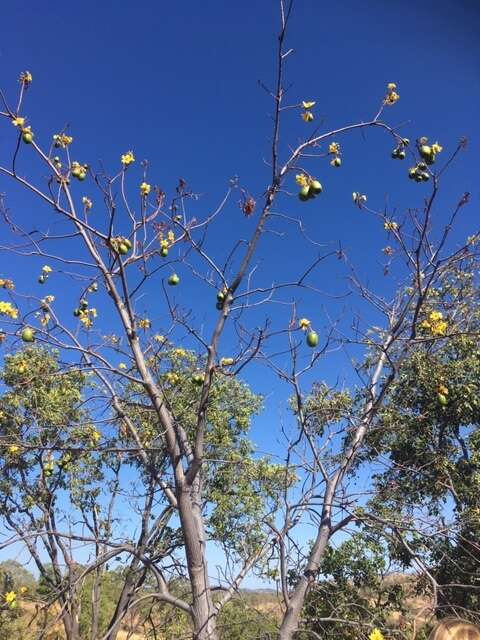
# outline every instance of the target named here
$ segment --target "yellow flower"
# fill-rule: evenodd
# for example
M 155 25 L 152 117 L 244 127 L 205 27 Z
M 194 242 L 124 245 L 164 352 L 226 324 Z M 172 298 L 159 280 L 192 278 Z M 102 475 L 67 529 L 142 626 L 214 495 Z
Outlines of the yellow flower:
M 388 83 L 387 88 L 388 91 L 392 91 L 396 90 L 397 86 L 395 83 Z
M 10 591 L 6 593 L 4 597 L 5 600 L 8 605 L 12 605 L 16 600 L 16 596 L 17 598 L 16 592 L 12 591 Z
M 97 444 L 101 437 L 101 434 L 95 429 L 93 429 L 89 435 L 90 435 L 90 438 L 94 444 Z
M 23 128 L 25 123 L 25 118 L 23 117 L 18 116 L 14 118 L 13 117 L 12 122 L 13 126 Z
M 329 146 L 328 150 L 329 154 L 338 154 L 340 151 L 340 144 L 336 142 L 333 142 L 329 144 Z
M 46 305 L 49 305 L 55 301 L 55 296 L 51 295 L 47 295 L 46 297 L 42 299 L 42 303 Z
M 25 85 L 29 85 L 33 80 L 32 74 L 28 71 L 25 71 L 20 74 L 19 78 L 19 82 L 24 84 Z
M 424 329 L 430 329 L 431 326 L 429 321 L 428 320 L 424 320 L 420 323 L 420 327 Z
M 0 301 L 0 315 L 4 315 L 9 317 L 13 319 L 17 319 L 18 317 L 18 311 L 10 302 Z
M 82 197 L 82 202 L 86 210 L 90 210 L 91 209 L 93 205 L 92 200 L 85 196 Z
M 429 315 L 430 322 L 431 321 L 433 322 L 444 319 L 443 318 L 443 316 L 442 312 L 438 311 L 432 311 Z
M 306 122 L 308 122 L 313 121 L 314 117 L 313 113 L 310 111 L 306 111 L 301 114 L 302 119 Z
M 442 336 L 446 335 L 446 332 L 448 328 L 448 323 L 445 321 L 439 321 L 432 325 L 431 330 L 433 335 L 438 336 Z
M 145 197 L 146 196 L 150 193 L 151 189 L 151 185 L 145 182 L 142 182 L 140 186 L 140 191 L 141 195 Z
M 97 312 L 96 308 L 91 308 L 90 310 L 89 308 L 89 313 L 90 313 L 92 318 L 97 318 Z
M 145 319 L 141 319 L 138 321 L 138 325 L 140 328 L 145 330 L 150 328 L 151 326 L 151 321 L 147 318 L 143 318 Z
M 128 166 L 129 165 L 135 161 L 135 157 L 134 156 L 133 151 L 129 151 L 127 152 L 121 156 L 121 161 L 124 166 Z
M 296 176 L 296 182 L 299 186 L 303 187 L 304 186 L 308 186 L 309 182 L 309 181 L 306 175 L 304 174 L 299 174 L 297 175 Z
M 20 593 L 23 594 L 27 592 L 28 590 L 29 589 L 25 586 L 22 586 L 20 589 Z
M 51 318 L 50 314 L 46 312 L 40 320 L 40 322 L 42 326 L 46 326 L 49 322 Z
M 53 135 L 54 145 L 55 147 L 64 149 L 73 142 L 73 137 L 62 133 L 63 134 L 55 134 Z
M 394 91 L 391 92 L 386 95 L 385 99 L 385 103 L 388 105 L 392 105 L 396 103 L 400 98 L 400 95 Z
M 167 235 L 168 242 L 173 243 L 175 239 L 175 237 L 174 232 L 170 230 Z
M 119 362 L 118 369 L 122 370 L 126 370 L 127 369 L 127 365 L 125 363 L 121 362 L 120 364 Z
M 13 281 L 9 279 L 0 279 L 0 288 L 4 288 L 5 289 L 10 290 L 14 289 L 15 286 Z
M 176 348 L 175 350 L 174 348 L 173 354 L 179 357 L 185 357 L 187 354 L 186 350 L 182 348 Z
M 440 393 L 444 395 L 448 395 L 449 394 L 449 390 L 445 385 L 441 384 L 438 388 L 438 393 Z
M 179 380 L 179 378 L 178 374 L 170 372 L 169 371 L 166 375 L 166 380 L 172 384 L 176 384 Z
M 20 449 L 19 446 L 15 445 L 12 445 L 8 447 L 8 453 L 12 455 L 15 455 L 19 450 Z
M 301 318 L 299 321 L 299 328 L 303 330 L 307 330 L 310 326 L 311 322 L 306 318 Z
M 442 152 L 443 148 L 438 142 L 433 143 L 431 146 L 432 151 L 434 154 Z
M 384 222 L 384 229 L 388 231 L 394 231 L 398 230 L 398 223 L 395 223 L 397 222 L 387 220 L 387 221 Z
M 302 101 L 302 105 L 303 109 L 308 110 L 315 106 L 316 102 L 314 101 Z
M 370 634 L 369 636 L 369 640 L 385 640 L 383 635 L 379 629 L 375 628 Z
M 52 268 L 50 266 L 46 265 L 44 267 L 43 265 L 42 272 L 45 273 L 50 273 L 52 272 Z
M 158 334 L 157 334 L 153 336 L 153 340 L 156 342 L 162 343 L 165 342 L 166 339 L 165 336 Z
M 230 357 L 222 357 L 220 361 L 220 365 L 223 366 L 229 366 L 233 364 L 234 362 L 234 358 Z

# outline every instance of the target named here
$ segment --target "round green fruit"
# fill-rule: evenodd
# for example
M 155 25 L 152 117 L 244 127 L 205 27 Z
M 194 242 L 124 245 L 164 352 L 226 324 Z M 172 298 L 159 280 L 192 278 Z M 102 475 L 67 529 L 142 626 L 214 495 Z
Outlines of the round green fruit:
M 394 159 L 398 159 L 399 155 L 398 157 L 399 152 L 398 149 L 394 149 L 391 153 L 391 158 Z
M 78 180 L 82 181 L 85 180 L 86 176 L 86 172 L 82 171 L 81 171 L 78 176 Z
M 204 377 L 203 374 L 197 373 L 199 374 L 194 374 L 192 377 L 192 379 L 195 385 L 200 386 L 202 385 L 204 381 Z
M 416 179 L 416 177 L 417 173 L 415 168 L 410 168 L 408 174 L 409 179 Z
M 132 248 L 132 244 L 130 240 L 127 238 L 123 240 L 123 244 L 127 246 L 128 249 L 130 249 Z
M 225 299 L 225 294 L 221 291 L 220 290 L 217 294 L 217 301 L 223 303 Z
M 401 160 L 405 159 L 406 155 L 406 152 L 403 150 L 399 150 L 397 156 L 397 158 Z
M 448 399 L 447 398 L 444 394 L 440 393 L 438 393 L 437 396 L 439 402 L 441 406 L 445 407 L 448 403 Z
M 80 167 L 74 167 L 71 172 L 72 176 L 77 178 L 81 175 L 79 174 L 83 171 L 81 171 Z
M 318 180 L 313 180 L 310 185 L 310 190 L 316 195 L 320 194 L 322 192 L 323 188 L 321 184 Z M 340 166 L 341 165 L 336 165 L 336 166 Z M 340 160 L 339 157 L 338 160 Z M 341 160 L 340 163 L 341 164 Z
M 31 144 L 33 140 L 33 135 L 31 132 L 25 131 L 22 135 L 22 139 L 24 143 L 29 144 Z
M 44 284 L 46 282 L 46 278 L 43 274 L 38 277 L 38 283 L 40 284 Z
M 306 201 L 309 199 L 310 193 L 310 187 L 308 186 L 303 186 L 300 190 L 298 194 L 299 199 L 302 201 Z
M 171 286 L 175 286 L 179 284 L 180 280 L 179 276 L 175 273 L 168 278 L 168 284 Z
M 23 329 L 21 336 L 22 341 L 25 342 L 30 343 L 34 342 L 35 339 L 34 332 L 30 327 L 27 327 Z
M 123 242 L 119 244 L 118 249 L 118 253 L 122 255 L 124 255 L 128 254 L 129 250 L 128 246 L 124 243 Z
M 313 331 L 309 331 L 306 336 L 306 342 L 309 347 L 313 348 L 317 347 L 317 346 L 319 342 L 319 337 L 317 333 Z
M 160 253 L 161 256 L 163 257 L 167 257 L 168 255 L 168 248 L 166 247 L 162 247 Z
M 76 308 L 77 309 L 74 309 L 73 313 L 74 317 L 78 317 L 82 314 L 81 313 L 80 309 Z
M 340 157 L 335 157 L 332 162 L 332 166 L 336 167 L 340 167 L 342 163 L 342 161 Z
M 80 309 L 85 310 L 88 308 L 88 300 L 84 299 L 86 298 L 81 298 L 79 302 Z
M 433 152 L 431 146 L 424 144 L 419 146 L 419 151 L 421 156 L 426 159 L 430 158 Z

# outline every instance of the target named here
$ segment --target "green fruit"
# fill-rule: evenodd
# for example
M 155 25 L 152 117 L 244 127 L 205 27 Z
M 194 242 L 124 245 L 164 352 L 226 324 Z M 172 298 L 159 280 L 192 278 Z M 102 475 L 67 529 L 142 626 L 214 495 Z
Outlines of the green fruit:
M 122 255 L 124 255 L 128 254 L 129 250 L 128 246 L 124 243 L 123 242 L 119 244 L 118 249 L 118 253 Z
M 168 284 L 171 286 L 175 286 L 179 284 L 180 280 L 179 276 L 175 273 L 168 278 Z
M 85 310 L 88 308 L 88 300 L 81 298 L 79 302 L 80 309 Z
M 195 385 L 199 386 L 203 385 L 204 379 L 204 375 L 199 373 L 198 374 L 194 374 L 192 377 L 192 379 Z
M 404 138 L 403 137 L 402 142 L 404 146 L 408 146 L 410 144 L 410 140 L 408 138 Z
M 420 170 L 424 171 L 423 170 L 427 169 L 427 165 L 423 162 L 419 162 L 417 166 L 419 170 Z
M 95 292 L 98 291 L 98 284 L 97 282 L 93 282 L 89 289 L 90 289 L 91 292 Z
M 448 403 L 448 399 L 447 398 L 444 394 L 440 393 L 438 393 L 437 396 L 439 402 L 441 406 L 445 407 Z
M 163 257 L 167 257 L 168 255 L 168 248 L 166 247 L 162 247 L 160 253 L 161 256 Z
M 398 159 L 399 155 L 398 157 L 399 152 L 398 149 L 394 149 L 391 154 L 391 158 L 394 159 Z
M 74 167 L 71 172 L 74 177 L 78 178 L 80 175 L 80 174 L 82 171 L 80 167 Z
M 31 133 L 32 132 L 26 131 L 22 133 L 22 138 L 23 142 L 27 144 L 31 144 L 33 140 L 33 134 Z
M 340 157 L 335 157 L 332 162 L 332 166 L 336 167 L 340 167 L 342 163 L 342 161 Z
M 310 191 L 310 187 L 308 186 L 303 186 L 300 190 L 298 196 L 301 201 L 306 201 L 309 199 Z
M 306 336 L 306 342 L 309 347 L 313 348 L 317 347 L 317 346 L 319 342 L 319 337 L 317 333 L 313 331 L 309 331 Z
M 420 172 L 416 172 L 415 177 L 415 181 L 418 182 L 422 182 L 423 180 L 422 173 Z
M 35 339 L 34 332 L 31 328 L 27 327 L 23 329 L 21 336 L 21 338 L 23 342 L 27 342 L 29 343 L 34 342 Z
M 415 168 L 410 168 L 408 174 L 409 179 L 416 179 L 416 177 L 417 173 Z
M 126 238 L 126 239 L 123 240 L 123 244 L 126 245 L 129 250 L 132 248 L 132 244 L 130 240 Z
M 44 284 L 46 282 L 46 278 L 43 274 L 38 277 L 38 283 L 40 284 Z
M 406 152 L 403 150 L 399 150 L 397 156 L 397 158 L 402 160 L 405 159 L 406 155 Z
M 78 180 L 82 181 L 85 180 L 86 176 L 86 172 L 82 171 L 81 171 L 78 176 Z
M 221 291 L 220 290 L 217 294 L 217 301 L 219 302 L 223 302 L 225 299 L 225 294 Z
M 310 188 L 312 192 L 316 195 L 320 194 L 322 192 L 323 188 L 321 184 L 318 180 L 313 180 L 310 185 Z M 338 160 L 340 160 L 339 157 Z M 340 165 L 336 165 L 339 166 L 341 166 Z M 341 164 L 341 160 L 340 163 Z
M 73 314 L 75 317 L 79 317 L 81 314 L 81 313 L 80 309 L 76 308 L 75 310 L 74 308 Z
M 424 181 L 428 181 L 430 178 L 430 176 L 428 172 L 426 171 L 422 171 L 420 175 L 423 182 Z

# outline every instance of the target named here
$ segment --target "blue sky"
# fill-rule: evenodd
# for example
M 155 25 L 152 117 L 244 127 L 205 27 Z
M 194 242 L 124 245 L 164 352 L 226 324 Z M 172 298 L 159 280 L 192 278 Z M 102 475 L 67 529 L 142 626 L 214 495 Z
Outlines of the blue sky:
M 150 159 L 150 181 L 172 193 L 180 175 L 202 196 L 195 213 L 202 216 L 219 202 L 231 177 L 236 175 L 258 201 L 271 176 L 264 160 L 268 158 L 272 103 L 257 81 L 272 85 L 274 76 L 275 40 L 278 24 L 277 3 L 272 0 L 239 3 L 214 1 L 173 3 L 145 2 L 85 2 L 79 3 L 42 2 L 4 6 L 0 28 L 0 85 L 11 95 L 20 71 L 28 68 L 35 78 L 25 107 L 39 140 L 47 143 L 51 135 L 69 122 L 75 139 L 75 157 L 94 166 L 100 160 L 116 171 L 120 154 L 131 148 L 138 158 Z M 439 223 L 466 190 L 472 192 L 472 203 L 464 212 L 457 238 L 463 238 L 478 224 L 479 164 L 480 45 L 478 39 L 480 5 L 473 0 L 412 3 L 349 0 L 336 3 L 297 0 L 286 44 L 295 50 L 285 66 L 291 104 L 304 99 L 316 100 L 317 123 L 324 130 L 373 117 L 388 82 L 396 82 L 402 99 L 385 114 L 389 124 L 406 123 L 402 130 L 412 140 L 421 135 L 441 141 L 447 154 L 464 134 L 469 138 L 469 147 L 445 178 L 438 215 Z M 342 169 L 335 170 L 323 159 L 314 170 L 326 189 L 320 198 L 306 205 L 286 196 L 278 203 L 278 210 L 301 218 L 310 233 L 329 250 L 341 241 L 364 278 L 387 296 L 395 283 L 381 274 L 382 248 L 388 242 L 380 223 L 352 206 L 351 193 L 355 190 L 368 194 L 371 206 L 396 208 L 401 214 L 406 208 L 420 206 L 429 188 L 406 180 L 407 164 L 390 160 L 391 141 L 371 131 L 340 139 L 344 152 Z M 307 255 L 298 233 L 281 238 L 268 237 L 260 249 L 263 284 L 286 277 L 304 264 Z M 255 389 L 269 395 L 268 412 L 256 423 L 253 435 L 260 450 L 272 450 L 272 434 L 278 431 L 277 419 L 284 404 L 284 392 L 273 377 L 252 373 L 250 379 Z M 213 233 L 211 247 L 222 256 L 236 240 L 249 234 L 255 221 L 245 221 L 236 205 L 236 195 Z M 305 295 L 299 299 L 299 313 L 313 319 L 321 332 L 328 323 L 327 315 L 353 314 L 353 302 Z M 10 209 L 27 225 L 44 222 L 43 211 L 0 178 L 0 192 L 7 192 Z M 344 269 L 334 260 L 320 267 L 312 283 L 335 296 L 347 291 Z M 185 306 L 194 307 L 198 321 L 209 324 L 211 306 L 198 284 L 189 282 L 185 273 L 185 287 L 175 293 Z M 352 380 L 346 361 L 338 355 L 319 366 L 318 377 Z M 294 111 L 288 113 L 283 130 L 284 150 L 309 130 Z M 16 279 L 28 289 L 40 264 L 25 269 L 23 261 L 14 261 Z M 0 162 L 12 146 L 12 132 L 0 128 Z M 268 310 L 279 326 L 286 321 L 278 307 Z M 147 290 L 148 307 L 156 304 L 156 290 Z M 140 176 L 138 165 L 131 173 L 134 193 Z M 52 281 L 52 292 L 58 295 L 65 285 Z M 23 157 L 23 165 L 28 171 L 31 159 Z M 164 310 L 156 308 L 160 325 Z M 228 336 L 223 348 L 231 346 Z

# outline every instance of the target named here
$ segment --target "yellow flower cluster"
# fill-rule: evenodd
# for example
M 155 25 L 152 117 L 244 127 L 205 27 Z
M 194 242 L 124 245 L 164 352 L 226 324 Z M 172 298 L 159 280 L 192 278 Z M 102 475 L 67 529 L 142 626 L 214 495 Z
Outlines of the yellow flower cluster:
M 18 116 L 14 118 L 13 117 L 12 122 L 13 126 L 22 128 L 23 129 L 25 122 L 25 118 L 23 117 Z
M 443 318 L 442 312 L 438 311 L 431 311 L 428 316 L 427 319 L 423 320 L 420 325 L 422 329 L 430 332 L 434 336 L 440 337 L 445 335 L 448 328 L 448 324 Z
M 166 378 L 169 383 L 173 385 L 174 385 L 178 383 L 180 379 L 179 375 L 173 372 L 169 372 L 166 374 Z
M 307 318 L 301 318 L 299 321 L 299 328 L 305 331 L 310 327 L 311 323 Z
M 336 142 L 333 142 L 329 144 L 328 153 L 331 154 L 336 155 L 340 153 L 340 144 Z
M 146 318 L 142 319 L 141 318 L 138 322 L 138 327 L 145 330 L 150 328 L 151 327 L 151 323 L 150 319 Z
M 187 352 L 185 349 L 181 348 L 177 348 L 173 350 L 173 355 L 177 356 L 178 357 L 186 357 L 187 353 Z
M 4 597 L 5 601 L 9 608 L 13 609 L 16 607 L 17 601 L 16 603 L 17 596 L 16 592 L 12 591 L 8 591 L 10 592 L 5 593 Z
M 220 365 L 223 366 L 231 366 L 234 362 L 234 358 L 230 357 L 222 357 L 220 361 Z
M 384 636 L 378 628 L 375 628 L 369 635 L 369 640 L 385 640 Z
M 42 272 L 46 274 L 48 274 L 52 272 L 52 268 L 48 265 L 44 265 L 42 268 Z
M 400 98 L 400 96 L 396 91 L 397 87 L 395 83 L 388 83 L 387 88 L 387 93 L 385 97 L 384 102 L 386 105 L 392 105 L 396 103 Z
M 91 209 L 93 205 L 92 200 L 85 196 L 83 196 L 82 199 L 82 204 L 83 204 L 86 211 L 90 210 Z
M 96 308 L 87 308 L 85 309 L 79 309 L 78 314 L 79 320 L 86 329 L 90 329 L 93 325 L 93 320 L 98 316 Z
M 17 454 L 20 449 L 21 448 L 17 445 L 10 445 L 8 448 L 8 452 L 10 455 L 14 455 Z
M 127 152 L 121 156 L 121 162 L 125 167 L 131 164 L 135 161 L 135 157 L 134 156 L 133 151 L 129 151 Z
M 10 302 L 0 301 L 0 315 L 4 315 L 13 319 L 17 319 L 18 317 L 18 311 Z
M 125 363 L 121 362 L 120 364 L 119 362 L 118 369 L 122 370 L 126 370 L 127 369 L 127 365 Z
M 157 334 L 153 336 L 153 340 L 156 342 L 160 343 L 164 343 L 166 339 L 165 336 L 158 334 Z
M 314 101 L 302 101 L 302 107 L 304 110 L 301 114 L 302 119 L 306 122 L 308 122 L 313 121 L 314 117 L 314 116 L 311 110 L 315 105 L 317 103 Z
M 27 86 L 32 83 L 33 79 L 32 75 L 30 71 L 25 71 L 20 74 L 19 78 L 19 82 L 24 85 Z
M 141 196 L 146 197 L 150 193 L 151 189 L 151 185 L 145 182 L 142 182 L 140 186 L 140 192 Z
M 63 134 L 54 134 L 53 136 L 54 146 L 57 148 L 61 148 L 65 149 L 68 146 L 73 142 L 73 137 L 62 133 Z
M 9 279 L 1 279 L 0 277 L 0 288 L 4 288 L 5 289 L 10 290 L 14 289 L 15 286 L 13 281 Z
M 309 185 L 309 181 L 308 177 L 304 174 L 303 173 L 301 174 L 297 174 L 296 177 L 296 183 L 300 186 L 302 187 L 307 186 Z
M 398 230 L 398 223 L 394 222 L 395 221 L 386 220 L 384 223 L 384 229 L 388 231 L 394 231 Z

